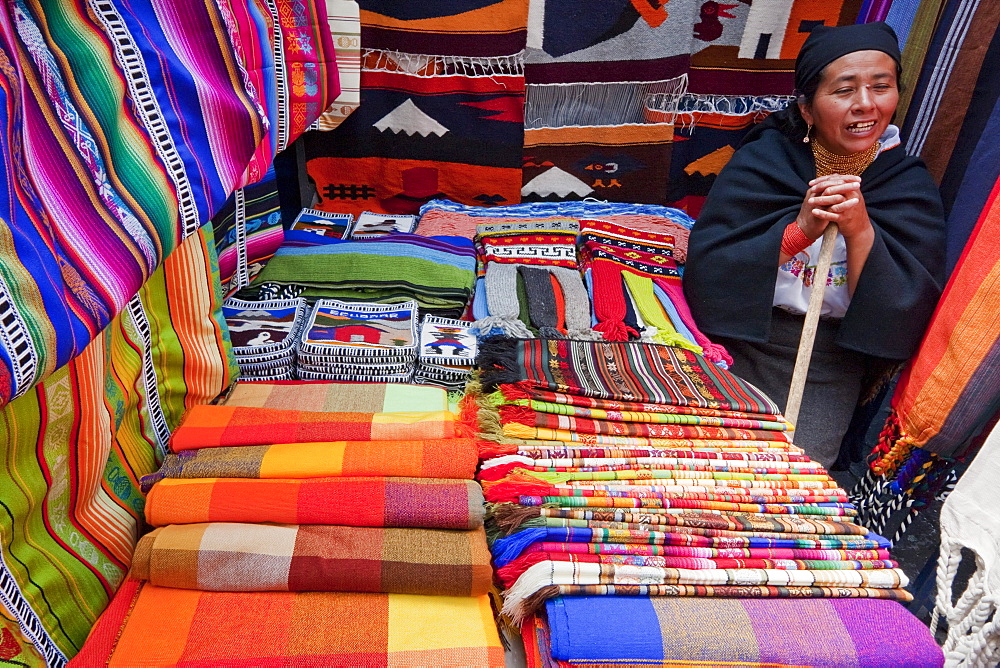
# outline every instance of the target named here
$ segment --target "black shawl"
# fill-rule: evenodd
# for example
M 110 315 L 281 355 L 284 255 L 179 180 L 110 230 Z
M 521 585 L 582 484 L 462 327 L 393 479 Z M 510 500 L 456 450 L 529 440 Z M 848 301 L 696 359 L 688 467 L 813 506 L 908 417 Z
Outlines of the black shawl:
M 697 324 L 706 334 L 759 342 L 767 341 L 783 230 L 796 216 L 815 170 L 810 145 L 787 139 L 772 116 L 755 128 L 716 179 L 690 236 L 683 286 Z M 874 243 L 835 341 L 844 348 L 887 359 L 904 360 L 914 353 L 939 297 L 944 278 L 945 227 L 939 193 L 922 160 L 906 155 L 901 145 L 881 153 L 862 175 L 862 192 L 875 232 Z

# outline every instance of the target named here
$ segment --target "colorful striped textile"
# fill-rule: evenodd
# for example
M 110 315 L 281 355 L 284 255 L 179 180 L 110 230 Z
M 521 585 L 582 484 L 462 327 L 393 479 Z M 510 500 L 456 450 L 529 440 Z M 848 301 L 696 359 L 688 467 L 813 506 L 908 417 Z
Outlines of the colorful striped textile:
M 771 448 L 768 442 L 750 442 L 761 449 L 755 451 L 744 448 L 727 447 L 731 443 L 726 441 L 687 441 L 687 447 L 610 447 L 599 445 L 590 446 L 559 441 L 526 440 L 512 446 L 518 454 L 511 456 L 558 461 L 563 459 L 610 458 L 684 458 L 689 459 L 758 462 L 788 462 L 821 468 L 818 463 L 813 462 L 796 448 L 781 449 L 776 441 Z
M 671 424 L 702 425 L 716 427 L 732 427 L 746 429 L 785 431 L 795 428 L 785 420 L 762 420 L 723 416 L 712 416 L 666 412 L 646 412 L 589 408 L 528 399 L 520 399 L 499 407 L 501 417 L 505 422 L 522 421 L 536 417 L 529 412 L 515 411 L 516 406 L 538 413 L 551 414 L 577 419 L 589 419 L 597 421 L 624 422 L 634 422 L 656 424 Z M 561 426 L 549 428 L 566 428 Z M 573 429 L 577 431 L 586 431 L 581 429 Z
M 603 411 L 610 415 L 616 413 L 663 414 L 697 416 L 765 421 L 776 421 L 787 424 L 779 414 L 757 413 L 739 411 L 714 409 L 697 406 L 664 404 L 647 402 L 609 399 L 557 392 L 522 385 L 500 384 L 495 391 L 483 397 L 484 402 L 494 406 L 511 405 L 530 406 L 538 411 L 566 414 L 578 414 L 576 411 L 569 413 L 570 407 L 588 409 L 595 411 Z
M 197 405 L 191 407 L 184 415 L 180 424 L 170 438 L 170 449 L 175 452 L 203 448 L 290 443 L 415 439 L 453 439 L 459 430 L 456 416 L 448 411 L 380 413 L 331 413 L 222 405 Z
M 319 381 L 278 381 L 274 382 L 241 382 L 234 384 L 222 403 L 233 406 L 307 411 L 361 413 L 433 412 L 449 410 L 448 392 L 442 388 L 432 386 L 385 383 L 359 383 Z
M 978 438 L 1000 410 L 1000 330 L 996 325 L 996 313 L 1000 312 L 1000 181 L 996 182 L 974 232 L 946 287 L 916 356 L 912 359 L 897 384 L 892 400 L 892 411 L 873 454 L 872 471 L 881 478 L 872 485 L 859 487 L 860 496 L 868 496 L 872 522 L 881 527 L 901 504 L 900 492 L 917 501 L 917 509 L 929 502 L 945 484 L 956 459 L 968 459 L 982 440 Z
M 687 467 L 667 469 L 636 467 L 616 468 L 610 470 L 587 471 L 574 468 L 564 471 L 548 472 L 544 471 L 534 472 L 519 468 L 515 469 L 500 481 L 526 481 L 532 479 L 554 485 L 564 484 L 584 488 L 613 488 L 614 483 L 621 481 L 621 486 L 657 485 L 656 480 L 694 480 L 696 485 L 710 485 L 755 488 L 775 488 L 836 489 L 838 484 L 825 472 L 819 473 L 814 472 L 802 473 L 788 472 L 760 473 L 740 471 L 726 471 L 715 468 L 698 469 Z M 592 485 L 590 481 L 597 481 L 600 485 Z
M 523 495 L 510 499 L 491 494 L 490 502 L 510 501 L 526 506 L 537 506 L 552 504 L 562 507 L 579 508 L 642 508 L 645 512 L 693 510 L 708 511 L 743 512 L 782 515 L 856 516 L 857 512 L 854 506 L 844 501 L 818 501 L 808 497 L 789 497 L 724 496 L 718 495 L 681 493 L 671 494 L 661 493 L 643 496 L 584 496 L 555 493 L 563 490 L 553 490 L 551 496 L 533 495 Z
M 282 247 L 240 295 L 249 298 L 285 296 L 269 292 L 274 289 L 289 289 L 297 296 L 355 301 L 361 299 L 374 302 L 395 303 L 416 300 L 421 309 L 443 317 L 460 318 L 471 296 L 475 277 L 475 254 L 471 245 L 403 233 L 395 233 L 375 239 L 360 241 L 327 240 L 321 245 L 305 247 Z
M 225 389 L 238 371 L 228 355 L 228 342 L 218 291 L 212 288 L 217 272 L 210 228 L 203 228 L 183 242 L 152 275 L 126 309 L 83 352 L 28 393 L 0 409 L 0 437 L 5 455 L 0 459 L 0 498 L 9 512 L 0 513 L 0 588 L 15 619 L 50 666 L 58 666 L 80 649 L 92 625 L 127 571 L 143 510 L 143 498 L 137 478 L 156 469 L 187 402 L 207 403 Z
M 215 232 L 216 247 L 219 254 L 220 278 L 224 292 L 230 294 L 248 285 L 252 277 L 262 269 L 267 261 L 282 244 L 284 237 L 276 177 L 273 164 L 259 181 L 236 190 L 213 217 L 212 222 Z
M 685 457 L 628 457 L 606 458 L 531 458 L 520 455 L 508 455 L 484 461 L 479 480 L 488 481 L 498 480 L 513 470 L 519 468 L 529 474 L 537 472 L 562 473 L 573 471 L 592 472 L 627 470 L 677 470 L 737 472 L 760 474 L 789 473 L 798 474 L 809 474 L 826 473 L 817 462 L 757 461 L 743 458 L 737 459 L 716 459 Z
M 538 639 L 545 640 L 537 650 L 548 659 L 536 667 L 565 668 L 576 666 L 615 665 L 624 668 L 723 665 L 745 668 L 770 668 L 776 666 L 855 666 L 859 668 L 940 668 L 945 657 L 924 625 L 901 605 L 893 601 L 849 599 L 754 599 L 619 597 L 561 597 L 546 602 L 544 618 L 535 617 L 524 624 L 544 632 L 526 637 L 526 643 L 538 645 Z M 608 619 L 629 619 L 629 624 L 607 624 Z
M 490 510 L 491 522 L 504 533 L 508 535 L 518 530 L 535 526 L 560 526 L 555 524 L 542 523 L 551 520 L 559 522 L 594 522 L 640 524 L 652 529 L 662 526 L 671 526 L 701 528 L 731 531 L 757 531 L 825 535 L 867 535 L 867 529 L 852 522 L 796 517 L 783 517 L 752 513 L 715 514 L 689 511 L 675 514 L 632 512 L 623 509 L 613 510 L 581 510 L 549 507 L 535 508 L 506 503 L 493 505 Z M 567 524 L 563 526 L 582 526 Z
M 234 189 L 262 178 L 275 153 L 302 132 L 339 92 L 324 4 L 290 0 L 233 3 L 195 2 L 179 6 L 141 0 L 103 3 L 98 10 L 64 4 L 8 7 L 0 21 L 0 41 L 7 60 L 0 76 L 5 102 L 1 122 L 12 139 L 2 145 L 5 198 L 11 205 L 3 235 L 1 303 L 5 322 L 0 340 L 0 405 L 21 394 L 76 356 L 123 311 L 158 265 L 210 218 Z M 310 71 L 310 85 L 295 85 L 301 76 Z
M 407 527 L 470 530 L 482 527 L 484 514 L 483 497 L 480 485 L 470 480 L 383 477 L 359 478 L 323 478 L 262 480 L 252 479 L 164 479 L 153 486 L 146 499 L 145 519 L 152 526 L 213 522 L 262 522 L 292 524 L 322 524 L 377 527 Z
M 517 558 L 526 547 L 534 543 L 560 542 L 575 543 L 605 543 L 717 548 L 784 548 L 806 550 L 875 550 L 889 548 L 889 542 L 883 537 L 870 533 L 862 537 L 852 536 L 840 536 L 773 538 L 756 537 L 752 535 L 714 537 L 663 531 L 643 530 L 585 529 L 544 527 L 527 529 L 505 538 L 496 539 L 491 547 L 496 565 L 500 567 Z
M 663 556 L 687 558 L 726 559 L 807 559 L 834 560 L 889 560 L 888 549 L 860 549 L 766 548 L 709 548 L 703 547 L 617 543 L 583 543 L 543 542 L 530 544 L 518 559 L 523 558 L 534 553 L 547 554 L 551 553 L 564 554 Z
M 156 482 L 169 478 L 229 478 L 292 479 L 330 477 L 396 477 L 472 479 L 476 468 L 478 452 L 473 439 L 435 439 L 425 440 L 348 441 L 203 448 L 167 455 L 159 471 L 141 478 L 142 489 L 147 490 Z
M 139 539 L 129 575 L 154 585 L 206 591 L 318 591 L 371 592 L 455 596 L 478 596 L 488 593 L 493 578 L 484 532 L 413 528 L 352 527 L 321 525 L 290 525 L 215 523 L 173 525 L 155 529 Z
M 660 206 L 630 203 L 587 201 L 540 202 L 491 207 L 468 206 L 444 199 L 434 199 L 421 206 L 418 232 L 427 236 L 446 235 L 472 239 L 475 235 L 477 225 L 487 222 L 498 224 L 530 220 L 536 221 L 599 218 L 631 229 L 669 234 L 675 238 L 675 259 L 682 264 L 685 260 L 688 236 L 694 220 L 678 209 Z
M 931 43 L 925 55 L 922 68 L 913 90 L 902 133 L 906 140 L 906 152 L 923 158 L 935 180 L 940 181 L 951 160 L 973 98 L 982 69 L 986 66 L 986 76 L 991 77 L 993 64 L 986 59 L 989 44 L 997 37 L 1000 20 L 1000 8 L 994 3 L 983 3 L 972 0 L 960 0 L 945 4 L 938 20 Z
M 544 561 L 529 567 L 505 593 L 502 612 L 518 624 L 540 608 L 545 599 L 575 591 L 584 592 L 590 587 L 600 587 L 619 595 L 635 595 L 753 597 L 793 597 L 800 592 L 810 592 L 804 597 L 841 598 L 845 597 L 882 598 L 907 602 L 913 598 L 904 588 L 909 582 L 905 574 L 898 568 L 865 570 L 700 569 L 666 568 L 620 564 Z M 635 587 L 635 593 L 626 593 L 630 587 Z
M 762 393 L 740 379 L 692 352 L 681 348 L 651 344 L 617 342 L 512 340 L 492 339 L 481 343 L 478 361 L 483 370 L 482 383 L 485 391 L 493 392 L 499 384 L 518 384 L 523 387 L 612 399 L 772 414 L 779 414 L 778 407 Z
M 524 554 L 498 570 L 497 576 L 506 587 L 511 587 L 527 569 L 536 564 L 544 562 L 562 562 L 613 565 L 622 565 L 693 570 L 711 569 L 839 570 L 872 570 L 898 568 L 898 563 L 892 560 L 849 560 L 797 559 L 762 559 L 683 557 L 652 555 L 592 554 L 547 552 L 532 552 Z
M 597 434 L 617 436 L 659 438 L 676 438 L 698 440 L 757 440 L 790 441 L 789 436 L 780 429 L 781 423 L 760 424 L 751 427 L 719 426 L 711 423 L 722 419 L 687 416 L 695 418 L 690 421 L 624 421 L 556 414 L 537 411 L 527 407 L 501 406 L 499 412 L 503 436 L 535 440 L 560 440 L 557 435 L 561 432 L 572 432 L 578 434 Z
M 130 577 L 120 588 L 112 605 L 101 618 L 80 654 L 70 665 L 85 668 L 97 665 L 120 667 L 143 665 L 204 665 L 255 666 L 289 664 L 336 666 L 475 666 L 502 668 L 505 661 L 488 596 L 466 597 L 337 592 L 208 592 L 156 586 Z

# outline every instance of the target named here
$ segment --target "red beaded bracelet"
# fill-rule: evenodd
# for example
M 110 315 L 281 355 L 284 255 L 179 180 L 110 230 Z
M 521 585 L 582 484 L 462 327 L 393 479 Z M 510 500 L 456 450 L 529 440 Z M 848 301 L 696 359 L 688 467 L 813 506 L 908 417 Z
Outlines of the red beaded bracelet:
M 794 221 L 787 225 L 784 231 L 781 244 L 781 252 L 790 256 L 794 256 L 809 247 L 814 241 L 807 236 L 798 225 L 797 222 Z

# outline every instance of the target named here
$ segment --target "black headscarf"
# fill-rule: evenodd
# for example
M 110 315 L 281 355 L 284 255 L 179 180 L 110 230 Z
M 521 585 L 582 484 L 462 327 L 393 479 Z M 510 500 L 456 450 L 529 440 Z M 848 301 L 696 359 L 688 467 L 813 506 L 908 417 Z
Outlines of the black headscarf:
M 870 23 L 833 27 L 822 25 L 815 27 L 805 41 L 797 57 L 795 67 L 795 86 L 798 91 L 803 91 L 811 80 L 818 78 L 825 67 L 838 58 L 857 51 L 868 50 L 882 51 L 890 56 L 899 64 L 901 57 L 897 36 L 893 29 L 885 22 Z

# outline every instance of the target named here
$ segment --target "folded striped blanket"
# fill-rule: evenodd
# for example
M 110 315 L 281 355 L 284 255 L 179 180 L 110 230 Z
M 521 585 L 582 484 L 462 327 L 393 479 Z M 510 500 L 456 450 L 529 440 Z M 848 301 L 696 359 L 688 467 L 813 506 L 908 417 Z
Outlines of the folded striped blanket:
M 229 523 L 178 524 L 155 529 L 137 542 L 130 575 L 155 585 L 211 591 L 345 591 L 457 596 L 478 596 L 488 593 L 493 578 L 484 530 L 462 531 L 435 529 Z
M 616 597 L 587 597 L 559 597 L 545 602 L 545 614 L 524 623 L 526 647 L 531 646 L 549 668 L 576 666 L 613 665 L 623 668 L 676 668 L 680 666 L 724 665 L 745 668 L 771 668 L 775 666 L 829 666 L 939 668 L 945 658 L 925 625 L 896 601 L 856 599 L 759 599 Z M 608 619 L 627 619 L 629 624 L 607 624 Z
M 439 439 L 454 438 L 459 430 L 455 415 L 449 411 L 382 413 L 331 413 L 300 410 L 288 410 L 220 405 L 196 405 L 187 410 L 171 438 L 170 447 L 175 452 L 191 449 L 215 447 L 332 441 L 357 441 L 411 439 Z
M 223 401 L 224 405 L 233 406 L 305 411 L 361 413 L 435 412 L 448 410 L 449 404 L 446 390 L 435 386 L 385 383 L 343 383 L 323 381 L 278 381 L 274 382 L 237 382 Z
M 707 569 L 699 570 L 611 564 L 555 562 L 546 561 L 530 566 L 504 594 L 503 612 L 517 624 L 539 609 L 546 599 L 575 592 L 596 594 L 606 592 L 611 595 L 633 595 L 751 597 L 788 597 L 827 598 L 859 597 L 911 601 L 913 597 L 903 588 L 910 583 L 901 569 L 854 570 Z
M 159 470 L 140 479 L 143 489 L 147 491 L 158 481 L 169 478 L 239 478 L 290 479 L 340 476 L 353 477 L 379 476 L 394 477 L 472 479 L 477 464 L 478 452 L 473 439 L 440 439 L 435 440 L 377 441 L 347 441 L 312 443 L 280 443 L 272 445 L 249 445 L 237 447 L 216 447 L 184 451 L 166 456 Z
M 565 340 L 522 340 L 495 338 L 481 342 L 479 360 L 483 373 L 481 379 L 485 392 L 493 392 L 499 385 L 515 384 L 527 391 L 531 388 L 592 397 L 777 415 L 780 410 L 766 395 L 741 379 L 691 351 L 671 346 L 632 342 Z
M 733 558 L 714 558 L 652 555 L 588 554 L 549 552 L 533 552 L 523 554 L 515 560 L 498 570 L 497 575 L 504 586 L 509 587 L 531 566 L 544 562 L 559 562 L 641 566 L 661 568 L 690 569 L 767 569 L 790 570 L 869 570 L 898 568 L 898 562 L 891 560 L 853 560 Z
M 631 555 L 648 556 L 691 557 L 711 559 L 772 559 L 865 560 L 890 560 L 889 552 L 887 548 L 865 549 L 823 549 L 801 548 L 747 547 L 705 547 L 639 544 L 635 543 L 575 543 L 543 541 L 534 543 L 526 547 L 522 554 L 524 556 L 534 553 L 555 553 L 597 555 Z
M 806 454 L 778 449 L 768 451 L 764 449 L 728 448 L 722 446 L 727 441 L 686 441 L 689 445 L 682 447 L 666 448 L 645 446 L 619 447 L 596 445 L 591 446 L 574 444 L 558 441 L 526 440 L 513 448 L 518 456 L 533 459 L 576 460 L 592 458 L 680 458 L 706 460 L 746 461 L 761 462 L 795 462 L 821 468 L 819 464 L 814 462 Z M 711 444 L 711 447 L 701 446 L 702 443 Z
M 746 495 L 726 495 L 694 493 L 659 493 L 646 496 L 631 495 L 615 496 L 606 494 L 599 496 L 580 496 L 553 489 L 548 496 L 532 495 L 521 495 L 514 498 L 505 498 L 500 494 L 493 494 L 487 500 L 493 502 L 511 501 L 526 506 L 548 505 L 575 508 L 641 508 L 646 512 L 661 510 L 672 511 L 686 509 L 746 512 L 783 515 L 793 514 L 800 515 L 854 516 L 858 512 L 846 499 L 834 497 L 776 496 L 772 497 L 762 497 Z
M 544 457 L 534 458 L 516 455 L 509 455 L 489 459 L 481 464 L 480 480 L 496 480 L 517 469 L 530 473 L 602 472 L 624 470 L 675 470 L 741 472 L 760 474 L 788 473 L 793 474 L 822 474 L 826 471 L 818 462 L 757 461 L 744 458 L 731 459 L 659 456 L 655 457 Z
M 613 436 L 680 439 L 757 440 L 787 442 L 791 440 L 787 432 L 765 428 L 743 428 L 690 424 L 632 422 L 592 419 L 540 412 L 521 407 L 505 406 L 500 409 L 499 421 L 502 425 L 502 435 L 510 438 L 549 440 L 564 440 L 567 433 L 608 435 Z
M 532 413 L 559 415 L 574 421 L 588 419 L 596 421 L 633 422 L 655 424 L 677 424 L 764 430 L 785 431 L 793 428 L 791 424 L 784 420 L 770 420 L 736 417 L 731 414 L 725 414 L 717 416 L 664 412 L 647 412 L 583 407 L 529 399 L 519 399 L 499 407 L 501 421 L 513 421 L 541 426 L 553 426 L 538 423 L 540 418 Z M 572 428 L 559 426 L 554 428 Z
M 480 485 L 472 480 L 417 478 L 344 478 L 282 479 L 165 479 L 155 484 L 147 495 L 145 506 L 146 521 L 152 526 L 209 522 L 266 522 L 296 524 L 328 524 L 379 527 L 414 527 L 452 529 L 475 529 L 482 526 L 484 514 L 483 497 Z
M 730 531 L 757 531 L 825 535 L 867 535 L 868 529 L 852 522 L 802 517 L 776 516 L 745 512 L 741 513 L 718 514 L 687 511 L 673 514 L 644 512 L 630 512 L 626 509 L 590 510 L 579 510 L 571 508 L 528 507 L 510 503 L 491 504 L 489 513 L 492 524 L 505 534 L 510 534 L 519 529 L 541 526 L 582 526 L 576 522 L 610 522 L 642 525 L 648 528 L 668 526 L 700 528 Z
M 125 581 L 71 664 L 84 668 L 97 665 L 115 667 L 186 665 L 245 667 L 274 665 L 357 666 L 481 666 L 485 668 L 503 668 L 504 655 L 488 596 L 426 596 L 401 594 L 333 592 L 213 592 L 157 586 L 132 578 Z
M 802 449 L 790 443 L 779 440 L 770 440 L 770 436 L 783 432 L 768 432 L 764 440 L 699 439 L 695 438 L 662 438 L 638 436 L 625 436 L 598 434 L 588 434 L 562 430 L 548 430 L 543 437 L 527 438 L 509 436 L 505 425 L 496 431 L 487 430 L 486 434 L 499 432 L 501 434 L 496 444 L 485 444 L 484 457 L 490 457 L 517 453 L 521 446 L 533 442 L 541 442 L 553 444 L 549 447 L 563 448 L 574 447 L 578 444 L 616 449 L 629 449 L 640 448 L 650 450 L 672 450 L 677 449 L 724 452 L 760 452 L 781 455 L 803 455 Z M 519 433 L 533 433 L 524 431 L 522 427 L 515 427 L 509 430 Z M 534 434 L 540 434 L 539 430 L 533 430 Z
M 506 404 L 519 405 L 530 405 L 537 410 L 548 412 L 561 412 L 551 408 L 544 408 L 554 404 L 568 408 L 572 407 L 599 410 L 644 413 L 656 413 L 743 419 L 747 420 L 784 421 L 779 413 L 758 413 L 742 411 L 717 409 L 691 405 L 679 405 L 589 396 L 549 390 L 523 383 L 498 385 L 495 391 L 485 396 L 484 400 L 491 405 L 498 406 Z
M 726 486 L 726 483 L 741 481 L 709 481 L 678 480 L 676 485 L 590 486 L 549 485 L 526 477 L 522 480 L 483 483 L 487 502 L 498 503 L 505 501 L 516 502 L 522 505 L 539 505 L 523 500 L 527 498 L 544 498 L 546 503 L 576 507 L 588 505 L 617 508 L 644 507 L 650 501 L 714 501 L 730 503 L 772 504 L 776 503 L 817 504 L 834 503 L 847 504 L 847 493 L 840 489 L 775 488 Z M 672 505 L 651 503 L 650 507 L 668 508 Z M 748 508 L 719 508 L 719 510 L 747 510 L 757 512 Z M 716 485 L 705 484 L 713 482 L 721 483 Z
M 870 533 L 864 536 L 832 536 L 800 538 L 769 538 L 749 536 L 736 536 L 714 537 L 672 532 L 645 530 L 641 531 L 591 528 L 562 528 L 546 527 L 527 529 L 505 538 L 500 538 L 493 542 L 491 548 L 496 566 L 501 567 L 514 560 L 531 544 L 542 542 L 640 544 L 716 548 L 782 548 L 805 549 L 864 550 L 888 549 L 890 543 L 883 537 Z

